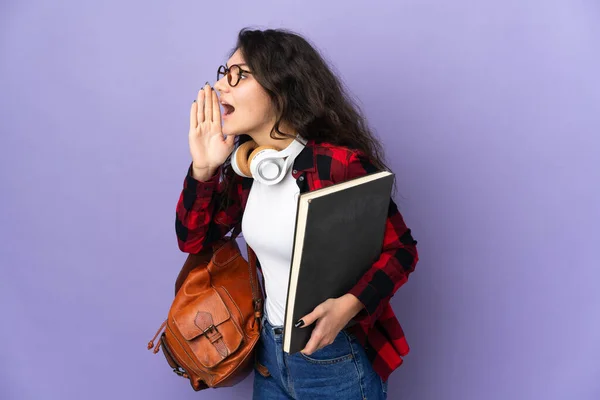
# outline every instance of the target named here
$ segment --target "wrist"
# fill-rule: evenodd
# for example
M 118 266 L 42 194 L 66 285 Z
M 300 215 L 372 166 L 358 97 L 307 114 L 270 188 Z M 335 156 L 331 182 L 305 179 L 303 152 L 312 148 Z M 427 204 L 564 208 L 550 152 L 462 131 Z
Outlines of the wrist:
M 197 167 L 193 165 L 192 166 L 192 175 L 194 179 L 201 181 L 207 181 L 214 176 L 217 170 L 217 168 L 209 167 Z
M 350 293 L 347 293 L 340 298 L 344 303 L 350 317 L 351 318 L 358 314 L 364 307 L 361 301 L 357 297 Z

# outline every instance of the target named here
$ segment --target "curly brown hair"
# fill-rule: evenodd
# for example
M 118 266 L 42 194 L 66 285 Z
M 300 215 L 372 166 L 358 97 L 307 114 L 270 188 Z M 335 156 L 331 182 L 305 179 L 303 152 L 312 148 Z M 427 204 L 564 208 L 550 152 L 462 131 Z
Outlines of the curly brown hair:
M 378 169 L 387 170 L 383 148 L 369 127 L 358 106 L 348 94 L 341 81 L 333 72 L 313 45 L 296 33 L 283 29 L 253 30 L 245 27 L 239 32 L 236 45 L 230 55 L 239 49 L 246 63 L 253 72 L 253 76 L 269 95 L 274 105 L 278 117 L 269 135 L 274 139 L 290 138 L 295 136 L 280 129 L 282 120 L 297 133 L 308 141 L 312 139 L 317 143 L 326 142 L 362 151 Z M 224 165 L 225 191 L 228 194 L 234 180 L 229 156 Z M 250 139 L 248 135 L 238 135 L 236 139 L 236 147 Z M 220 209 L 224 209 L 228 204 L 228 196 L 224 196 Z

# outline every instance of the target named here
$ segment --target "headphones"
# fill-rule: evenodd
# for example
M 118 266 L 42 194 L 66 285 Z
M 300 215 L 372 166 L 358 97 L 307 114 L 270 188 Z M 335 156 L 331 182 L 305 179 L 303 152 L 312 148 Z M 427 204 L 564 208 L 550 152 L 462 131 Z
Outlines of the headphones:
M 279 183 L 284 177 L 292 164 L 290 154 L 298 154 L 306 144 L 305 140 L 297 136 L 288 147 L 282 150 L 272 146 L 259 146 L 252 140 L 246 142 L 240 145 L 233 153 L 231 159 L 231 165 L 233 169 L 238 175 L 248 178 L 253 178 L 263 184 L 268 185 L 273 185 Z

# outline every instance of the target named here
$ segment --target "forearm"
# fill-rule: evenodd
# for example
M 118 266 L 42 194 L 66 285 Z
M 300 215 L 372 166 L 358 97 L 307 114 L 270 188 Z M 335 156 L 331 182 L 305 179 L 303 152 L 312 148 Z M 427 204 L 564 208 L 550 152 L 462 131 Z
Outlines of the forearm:
M 235 198 L 230 203 L 226 210 L 216 211 L 222 200 L 222 195 L 217 188 L 219 184 L 220 176 L 218 171 L 212 172 L 212 176 L 208 177 L 205 182 L 194 177 L 194 168 L 190 165 L 176 209 L 176 216 L 175 227 L 180 250 L 187 253 L 196 253 L 202 250 L 207 240 L 215 240 L 225 235 L 237 221 L 241 212 L 239 204 L 239 199 Z M 219 225 L 215 220 L 222 221 Z

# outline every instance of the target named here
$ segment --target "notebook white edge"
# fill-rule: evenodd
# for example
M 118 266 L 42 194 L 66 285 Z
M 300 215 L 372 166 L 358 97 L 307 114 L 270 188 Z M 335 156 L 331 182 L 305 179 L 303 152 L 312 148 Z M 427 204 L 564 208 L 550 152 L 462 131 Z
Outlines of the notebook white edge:
M 306 217 L 308 213 L 309 202 L 299 198 L 298 213 L 298 220 L 296 230 L 296 234 L 290 272 L 290 281 L 288 284 L 288 295 L 286 305 L 286 319 L 284 327 L 285 327 L 292 327 L 294 323 L 293 318 L 293 311 L 295 303 L 295 290 L 299 275 L 299 268 L 294 268 L 294 265 L 299 265 L 303 247 L 306 223 Z M 291 328 L 288 332 L 284 329 L 284 351 L 289 353 L 291 342 Z
M 380 171 L 356 178 L 340 183 L 329 186 L 325 188 L 318 189 L 307 193 L 302 194 L 301 198 L 308 200 L 352 187 L 372 181 L 393 174 L 392 172 L 388 171 Z

